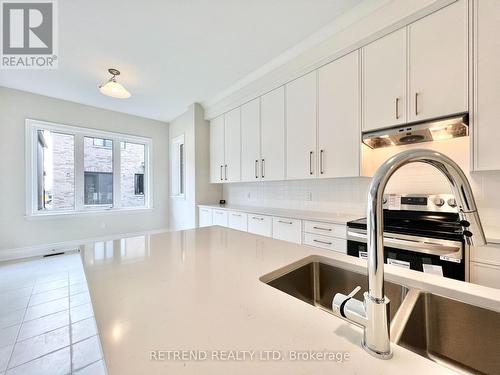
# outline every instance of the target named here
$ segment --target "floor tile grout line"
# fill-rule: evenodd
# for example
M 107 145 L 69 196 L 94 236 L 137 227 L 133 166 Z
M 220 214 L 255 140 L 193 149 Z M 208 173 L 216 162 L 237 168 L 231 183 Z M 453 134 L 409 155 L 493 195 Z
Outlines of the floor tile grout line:
M 88 368 L 86 367 L 89 367 L 100 361 L 104 361 L 104 357 L 101 358 L 84 366 L 79 368 L 80 369 L 74 370 L 73 371 L 72 369 L 71 374 L 77 373 L 75 372 L 78 371 Z
M 10 364 L 11 363 L 14 350 L 16 347 L 21 328 L 28 309 L 29 303 L 30 302 L 34 286 L 35 285 L 33 285 L 30 296 L 28 300 L 28 303 L 26 307 L 22 318 L 21 323 L 17 331 L 16 338 L 10 352 L 9 359 L 6 366 L 6 372 L 9 370 Z

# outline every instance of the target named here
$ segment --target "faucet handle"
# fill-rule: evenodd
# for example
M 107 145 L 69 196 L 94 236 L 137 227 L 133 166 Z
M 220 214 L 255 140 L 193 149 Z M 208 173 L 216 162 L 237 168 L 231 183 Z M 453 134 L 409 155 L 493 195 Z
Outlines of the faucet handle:
M 351 298 L 355 296 L 361 289 L 361 288 L 362 287 L 358 286 L 348 295 L 346 296 L 349 298 Z

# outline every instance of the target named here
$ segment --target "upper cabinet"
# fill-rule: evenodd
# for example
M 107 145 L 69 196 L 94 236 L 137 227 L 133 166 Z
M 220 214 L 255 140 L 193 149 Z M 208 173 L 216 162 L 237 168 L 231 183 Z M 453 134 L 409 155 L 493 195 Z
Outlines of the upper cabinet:
M 224 144 L 224 114 L 210 121 L 210 162 L 211 170 L 210 177 L 212 183 L 219 183 L 224 182 L 224 164 L 225 166 L 224 153 L 225 149 Z
M 260 154 L 261 143 L 260 118 L 260 97 L 245 104 L 241 107 L 241 137 L 242 141 L 241 146 L 241 180 L 246 182 L 258 180 L 261 177 L 260 166 L 261 159 Z
M 363 59 L 363 131 L 403 124 L 407 122 L 406 110 L 407 100 L 407 90 L 406 86 L 407 74 L 407 40 L 406 27 L 373 42 L 362 49 Z
M 318 148 L 319 154 L 318 158 L 317 175 L 324 178 L 359 176 L 360 162 L 360 107 L 359 52 L 355 51 L 319 69 L 318 78 Z
M 460 0 L 408 26 L 409 40 L 409 121 L 417 121 L 462 112 L 468 111 L 468 20 L 467 1 Z
M 266 94 L 261 97 L 261 153 L 260 168 L 262 180 L 283 180 L 285 177 L 285 92 L 284 85 Z
M 225 182 L 236 182 L 241 180 L 241 108 L 237 108 L 225 114 L 224 125 L 225 154 L 224 175 Z
M 500 93 L 500 40 L 498 36 L 500 32 L 500 0 L 481 0 L 474 2 L 475 10 L 474 47 L 475 45 L 474 56 L 475 67 L 474 71 L 475 93 L 473 120 L 474 130 L 474 153 L 473 157 L 475 170 L 500 170 L 500 127 L 498 123 L 500 116 L 500 107 L 499 103 Z
M 314 71 L 291 82 L 286 85 L 286 175 L 287 179 L 304 179 L 316 177 L 316 139 L 317 117 L 317 72 Z

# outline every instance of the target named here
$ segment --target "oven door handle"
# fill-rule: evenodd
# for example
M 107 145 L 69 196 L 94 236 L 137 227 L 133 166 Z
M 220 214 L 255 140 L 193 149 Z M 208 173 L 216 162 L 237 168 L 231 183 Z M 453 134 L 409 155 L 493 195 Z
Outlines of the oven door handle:
M 455 245 L 447 246 L 447 245 L 421 241 L 415 241 L 393 238 L 384 236 L 384 246 L 397 248 L 403 250 L 416 252 L 431 255 L 440 256 L 440 259 L 450 261 L 459 262 L 463 259 L 462 254 L 462 246 Z M 367 239 L 366 234 L 349 231 L 348 234 L 348 240 L 351 240 L 366 243 Z

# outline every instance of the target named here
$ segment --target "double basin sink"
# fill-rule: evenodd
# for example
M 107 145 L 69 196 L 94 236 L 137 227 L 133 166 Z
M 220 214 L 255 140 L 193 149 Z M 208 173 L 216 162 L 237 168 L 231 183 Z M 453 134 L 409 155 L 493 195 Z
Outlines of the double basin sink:
M 390 331 L 391 341 L 433 361 L 441 364 L 461 373 L 469 373 L 500 374 L 500 313 L 434 294 L 385 281 L 384 285 L 385 293 L 390 300 Z M 328 258 L 314 256 L 263 276 L 261 281 L 294 297 L 329 313 L 334 314 L 331 301 L 336 293 L 349 294 L 358 284 L 363 292 L 369 289 L 367 275 L 328 264 Z

